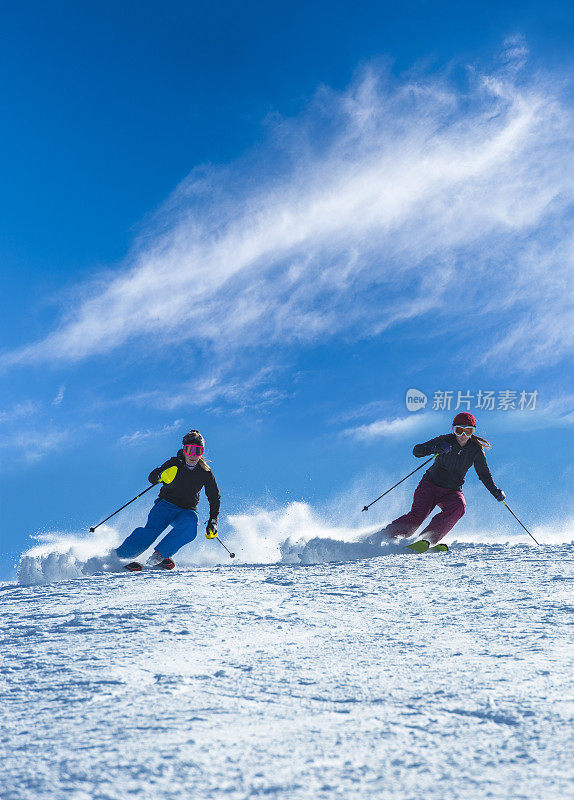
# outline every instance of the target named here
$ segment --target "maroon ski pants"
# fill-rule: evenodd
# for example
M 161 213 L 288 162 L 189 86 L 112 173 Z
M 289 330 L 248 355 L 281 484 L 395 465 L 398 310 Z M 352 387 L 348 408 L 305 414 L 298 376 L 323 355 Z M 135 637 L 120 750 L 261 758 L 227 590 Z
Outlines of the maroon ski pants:
M 434 484 L 430 480 L 422 479 L 415 491 L 411 511 L 390 523 L 385 529 L 385 533 L 392 538 L 410 536 L 428 516 L 437 504 L 442 510 L 433 517 L 421 534 L 421 538 L 428 540 L 433 545 L 445 536 L 465 513 L 465 500 L 461 491 L 441 487 Z

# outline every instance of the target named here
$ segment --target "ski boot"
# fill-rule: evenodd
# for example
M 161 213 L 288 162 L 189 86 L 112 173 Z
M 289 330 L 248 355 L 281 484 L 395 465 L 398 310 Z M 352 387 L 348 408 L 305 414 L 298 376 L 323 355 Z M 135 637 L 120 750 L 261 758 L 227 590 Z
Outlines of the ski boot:
M 175 565 L 174 561 L 170 558 L 165 558 L 154 566 L 157 569 L 161 569 L 170 570 L 174 569 Z
M 159 565 L 164 559 L 164 558 L 159 552 L 154 550 L 154 551 L 146 561 L 146 566 L 151 567 L 155 567 Z

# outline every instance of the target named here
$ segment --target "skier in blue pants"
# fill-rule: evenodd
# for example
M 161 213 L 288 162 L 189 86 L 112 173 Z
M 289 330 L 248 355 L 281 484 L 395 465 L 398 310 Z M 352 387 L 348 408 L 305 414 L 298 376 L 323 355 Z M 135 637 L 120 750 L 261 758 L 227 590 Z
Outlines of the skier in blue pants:
M 169 558 L 185 545 L 194 540 L 197 536 L 198 520 L 197 512 L 192 509 L 186 510 L 162 498 L 158 498 L 149 513 L 146 525 L 135 529 L 116 551 L 120 558 L 133 558 L 147 550 L 162 532 L 171 524 L 172 528 L 158 544 L 155 552 L 159 553 L 165 558 Z
M 135 529 L 116 550 L 118 557 L 124 559 L 133 559 L 149 548 L 161 533 L 171 524 L 172 528 L 157 545 L 146 564 L 172 570 L 175 565 L 171 556 L 196 538 L 198 525 L 197 507 L 201 491 L 204 487 L 210 506 L 210 517 L 206 530 L 206 539 L 217 537 L 217 518 L 220 506 L 220 496 L 215 476 L 203 458 L 205 446 L 204 440 L 198 430 L 192 430 L 183 437 L 183 448 L 174 456 L 149 474 L 150 484 L 163 483 L 160 494 L 149 513 L 146 525 Z M 124 566 L 132 571 L 141 570 L 142 566 L 136 560 Z

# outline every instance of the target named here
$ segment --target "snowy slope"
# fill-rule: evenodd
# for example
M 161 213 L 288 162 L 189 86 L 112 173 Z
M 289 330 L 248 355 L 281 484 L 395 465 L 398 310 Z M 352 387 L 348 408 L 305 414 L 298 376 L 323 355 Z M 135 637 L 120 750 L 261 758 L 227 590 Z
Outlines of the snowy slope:
M 128 798 L 354 798 L 441 798 L 573 798 L 572 675 L 573 545 L 456 544 L 448 555 L 416 556 L 391 552 L 365 560 L 315 564 L 234 564 L 184 569 L 173 573 L 105 574 L 28 586 L 2 583 L 0 784 L 2 800 L 116 800 Z

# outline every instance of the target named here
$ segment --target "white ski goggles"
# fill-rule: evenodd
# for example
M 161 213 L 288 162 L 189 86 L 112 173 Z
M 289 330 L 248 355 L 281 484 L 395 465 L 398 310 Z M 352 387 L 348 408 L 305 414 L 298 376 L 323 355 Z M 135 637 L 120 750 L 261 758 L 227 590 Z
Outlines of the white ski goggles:
M 469 437 L 475 432 L 475 428 L 471 426 L 465 427 L 467 426 L 453 426 L 453 430 L 456 436 L 460 436 L 464 434 Z

